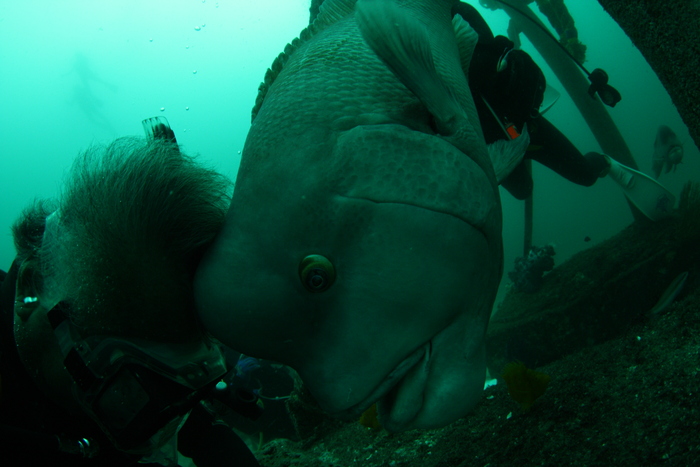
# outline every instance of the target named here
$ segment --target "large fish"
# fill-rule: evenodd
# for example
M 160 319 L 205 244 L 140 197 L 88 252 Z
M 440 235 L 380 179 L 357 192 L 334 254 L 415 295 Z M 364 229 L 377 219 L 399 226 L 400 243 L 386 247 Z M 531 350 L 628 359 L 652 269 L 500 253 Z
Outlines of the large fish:
M 669 173 L 672 169 L 675 171 L 676 166 L 682 162 L 683 154 L 683 147 L 680 141 L 674 132 L 667 125 L 660 125 L 658 129 L 654 145 L 654 151 L 652 159 L 652 170 L 657 180 L 665 166 L 665 173 Z
M 334 416 L 357 417 L 377 400 L 383 426 L 392 431 L 443 426 L 466 414 L 481 398 L 485 374 L 484 335 L 502 271 L 501 210 L 495 171 L 486 148 L 464 71 L 478 37 L 461 18 L 451 19 L 452 0 L 326 0 L 315 22 L 276 61 L 263 84 L 245 146 L 231 206 L 223 230 L 200 265 L 195 282 L 196 303 L 205 328 L 223 343 L 247 355 L 283 362 L 295 368 L 321 407 Z M 496 154 L 507 146 L 521 152 L 528 142 L 502 144 Z

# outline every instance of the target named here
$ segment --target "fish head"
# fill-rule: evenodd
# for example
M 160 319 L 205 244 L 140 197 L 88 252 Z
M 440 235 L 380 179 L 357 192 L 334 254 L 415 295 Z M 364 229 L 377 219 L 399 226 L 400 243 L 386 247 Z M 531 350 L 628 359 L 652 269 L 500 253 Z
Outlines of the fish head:
M 392 431 L 443 426 L 466 414 L 482 396 L 485 372 L 484 335 L 502 270 L 500 203 L 493 175 L 487 175 L 474 161 L 438 137 L 425 135 L 398 125 L 375 125 L 348 130 L 318 161 L 296 169 L 259 157 L 254 165 L 243 164 L 225 226 L 199 267 L 195 282 L 195 299 L 203 327 L 222 343 L 244 354 L 280 362 L 295 369 L 322 409 L 332 415 L 348 419 L 355 418 L 377 401 L 383 426 Z
M 654 171 L 657 176 L 661 172 L 661 168 L 665 166 L 665 172 L 668 173 L 672 170 L 675 170 L 676 166 L 682 162 L 684 152 L 682 144 L 673 130 L 669 127 L 665 125 L 660 125 L 658 129 L 654 145 L 654 152 L 653 159 Z
M 684 150 L 683 152 L 683 147 L 679 145 L 674 146 L 669 148 L 667 154 L 667 173 L 671 171 L 672 168 L 675 171 L 676 166 L 682 162 L 683 156 Z

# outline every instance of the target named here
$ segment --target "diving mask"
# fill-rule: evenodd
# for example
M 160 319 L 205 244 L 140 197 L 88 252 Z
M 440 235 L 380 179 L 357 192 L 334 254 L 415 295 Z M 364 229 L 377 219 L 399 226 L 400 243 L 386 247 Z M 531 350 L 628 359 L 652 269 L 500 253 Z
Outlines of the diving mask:
M 139 452 L 160 447 L 155 444 L 168 441 L 158 434 L 165 426 L 171 426 L 186 415 L 196 403 L 209 394 L 218 380 L 226 373 L 225 359 L 220 349 L 214 342 L 203 339 L 191 344 L 164 344 L 140 339 L 105 336 L 91 336 L 83 339 L 68 317 L 69 304 L 61 301 L 47 313 L 62 351 L 65 366 L 74 381 L 73 394 L 84 410 L 100 427 L 118 448 L 128 452 Z

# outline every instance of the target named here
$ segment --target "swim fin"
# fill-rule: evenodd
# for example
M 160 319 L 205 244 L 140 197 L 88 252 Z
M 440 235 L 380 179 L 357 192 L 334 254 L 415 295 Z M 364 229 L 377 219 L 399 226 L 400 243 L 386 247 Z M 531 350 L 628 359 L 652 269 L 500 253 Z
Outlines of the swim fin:
M 669 216 L 674 208 L 675 202 L 675 196 L 661 184 L 652 178 L 643 173 L 621 164 L 610 157 L 611 156 L 605 156 L 610 165 L 610 169 L 609 174 L 612 179 L 621 186 L 628 199 L 644 214 L 653 221 L 657 221 Z
M 162 116 L 148 118 L 143 120 L 142 123 L 146 136 L 149 141 L 160 140 L 165 140 L 177 144 L 177 141 L 174 132 L 171 128 L 167 119 Z

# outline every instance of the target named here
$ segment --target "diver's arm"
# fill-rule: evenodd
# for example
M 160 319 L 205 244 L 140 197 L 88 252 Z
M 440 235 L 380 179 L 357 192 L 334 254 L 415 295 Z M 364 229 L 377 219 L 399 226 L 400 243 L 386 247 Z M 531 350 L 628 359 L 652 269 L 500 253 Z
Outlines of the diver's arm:
M 530 134 L 530 147 L 526 153 L 525 157 L 535 160 L 553 170 L 565 178 L 574 183 L 585 186 L 592 186 L 608 166 L 602 155 L 595 153 L 589 153 L 584 156 L 573 144 L 570 140 L 545 118 L 540 116 L 527 123 Z

